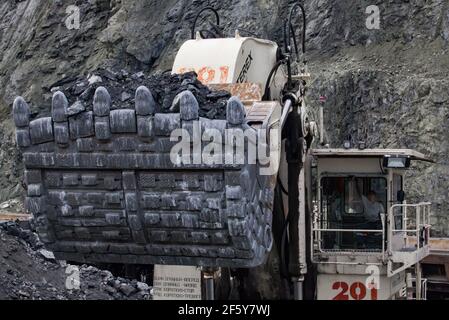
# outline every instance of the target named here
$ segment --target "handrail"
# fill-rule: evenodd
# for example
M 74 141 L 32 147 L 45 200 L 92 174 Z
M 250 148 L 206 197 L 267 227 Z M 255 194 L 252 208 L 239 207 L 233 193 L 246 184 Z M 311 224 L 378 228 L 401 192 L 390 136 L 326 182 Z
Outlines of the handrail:
M 381 250 L 382 256 L 384 256 L 385 250 L 385 223 L 383 218 L 382 220 L 382 229 L 354 229 L 346 228 L 348 229 L 332 228 L 320 228 L 316 227 L 317 222 L 323 222 L 322 220 L 314 221 L 312 227 L 312 234 L 311 249 L 314 253 L 313 242 L 313 235 L 317 235 L 316 239 L 318 239 L 319 247 L 318 252 L 326 252 L 326 249 L 321 248 L 322 233 L 361 233 L 382 234 L 382 246 Z M 341 252 L 348 252 L 346 251 L 355 252 L 366 252 L 372 250 L 368 248 L 364 249 L 356 248 L 351 248 L 353 249 L 347 248 L 349 249 L 342 249 Z
M 343 262 L 324 262 L 316 261 L 315 256 L 321 254 L 326 253 L 335 252 L 335 249 L 327 249 L 323 248 L 323 233 L 361 233 L 382 234 L 382 251 L 380 251 L 380 244 L 375 254 L 379 255 L 381 254 L 384 261 L 392 256 L 393 253 L 407 248 L 407 243 L 400 248 L 395 250 L 393 246 L 393 235 L 404 234 L 404 238 L 408 239 L 412 234 L 416 234 L 417 242 L 416 250 L 409 251 L 410 255 L 412 255 L 421 249 L 422 237 L 422 232 L 427 231 L 430 229 L 431 202 L 422 202 L 417 204 L 396 204 L 389 207 L 389 213 L 386 215 L 382 215 L 382 230 L 368 229 L 350 229 L 334 228 L 326 228 L 326 220 L 319 219 L 320 215 L 316 216 L 312 222 L 312 228 L 310 245 L 310 249 L 312 253 L 312 259 L 317 263 L 346 264 Z M 359 252 L 361 254 L 366 253 L 368 249 L 357 248 L 351 249 L 347 248 L 345 249 L 338 249 L 341 254 L 348 251 L 355 253 Z M 395 220 L 400 215 L 402 224 L 400 227 L 396 227 Z M 395 212 L 399 208 L 405 208 L 399 215 Z M 413 228 L 409 228 L 410 222 L 413 222 Z M 356 262 L 347 262 L 350 264 L 359 264 Z M 389 270 L 393 265 L 389 262 Z M 413 207 L 416 213 L 412 214 Z M 408 252 L 405 249 L 404 254 Z M 426 241 L 423 246 L 427 245 Z
M 402 271 L 416 263 L 417 253 L 428 247 L 429 234 L 430 228 L 431 202 L 422 202 L 417 204 L 395 204 L 390 207 L 388 217 L 388 253 L 391 258 L 388 263 L 388 275 L 392 276 Z M 416 244 L 409 246 L 409 240 L 412 238 L 408 235 L 413 233 L 416 238 Z M 395 222 L 397 217 L 401 217 L 402 227 L 396 227 Z M 414 209 L 414 219 L 409 217 L 412 215 L 407 209 Z M 402 265 L 395 268 L 393 262 L 401 262 Z M 395 209 L 404 209 L 398 215 Z M 398 249 L 393 246 L 399 244 Z M 403 240 L 400 240 L 402 236 Z
M 389 239 L 392 239 L 394 233 L 416 233 L 417 240 L 422 227 L 429 227 L 430 210 L 431 202 L 422 202 L 417 204 L 396 204 L 391 206 L 389 212 L 389 218 L 388 235 Z M 415 219 L 415 228 L 411 229 L 407 228 L 407 223 L 410 219 L 408 216 L 407 210 L 396 216 L 394 210 L 397 208 L 416 208 Z M 394 218 L 402 215 L 402 228 L 400 229 L 393 227 Z M 389 251 L 392 252 L 392 245 L 393 245 L 392 241 L 389 241 Z M 420 241 L 417 241 L 417 249 L 421 248 L 420 247 Z
M 419 202 L 421 203 L 413 204 L 406 203 L 402 204 L 395 204 L 390 207 L 392 208 L 397 206 L 406 207 L 414 207 L 426 205 L 432 205 L 432 203 L 430 202 Z
M 427 300 L 427 293 L 428 279 L 426 278 L 422 278 L 421 281 L 421 300 Z M 414 281 L 415 285 L 417 283 L 417 279 L 416 278 L 412 278 L 410 279 L 413 284 Z M 418 300 L 415 298 L 409 298 L 409 300 Z
M 356 233 L 379 233 L 383 232 L 383 230 L 367 229 L 326 229 L 322 228 L 320 229 L 314 229 L 314 231 L 329 232 L 339 232 Z

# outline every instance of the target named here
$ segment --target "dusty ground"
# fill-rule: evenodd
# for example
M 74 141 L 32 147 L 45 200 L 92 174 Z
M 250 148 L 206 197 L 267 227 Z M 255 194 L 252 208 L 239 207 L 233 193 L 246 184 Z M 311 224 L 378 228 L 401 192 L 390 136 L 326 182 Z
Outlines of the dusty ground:
M 114 277 L 109 271 L 100 270 L 91 266 L 76 266 L 70 265 L 63 261 L 55 261 L 51 253 L 45 250 L 35 234 L 29 230 L 21 228 L 15 223 L 0 223 L 0 300 L 148 300 L 151 296 L 151 289 L 147 284 L 132 280 Z M 79 289 L 77 284 L 79 278 Z

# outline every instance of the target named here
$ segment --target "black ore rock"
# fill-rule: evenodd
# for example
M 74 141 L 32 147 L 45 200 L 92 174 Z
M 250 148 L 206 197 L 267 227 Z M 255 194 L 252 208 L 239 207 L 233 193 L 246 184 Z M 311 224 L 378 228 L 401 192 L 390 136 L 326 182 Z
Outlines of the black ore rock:
M 186 90 L 190 90 L 198 101 L 200 109 L 199 113 L 201 117 L 205 117 L 211 119 L 226 119 L 226 104 L 231 95 L 228 91 L 215 91 L 204 85 L 198 80 L 195 72 L 191 72 L 180 75 L 167 73 L 158 74 L 147 76 L 142 72 L 137 73 L 132 76 L 126 71 L 121 70 L 117 71 L 101 69 L 97 69 L 89 74 L 89 78 L 96 76 L 100 77 L 102 81 L 89 84 L 88 77 L 71 78 L 67 77 L 55 83 L 54 86 L 58 85 L 60 90 L 66 95 L 71 106 L 78 102 L 82 101 L 88 111 L 92 110 L 92 102 L 95 91 L 99 86 L 105 87 L 111 96 L 111 109 L 134 109 L 134 97 L 136 89 L 141 86 L 146 86 L 151 92 L 157 105 L 156 110 L 157 113 L 165 113 L 180 112 L 172 109 L 173 101 L 178 94 Z M 45 106 L 48 111 L 51 106 Z

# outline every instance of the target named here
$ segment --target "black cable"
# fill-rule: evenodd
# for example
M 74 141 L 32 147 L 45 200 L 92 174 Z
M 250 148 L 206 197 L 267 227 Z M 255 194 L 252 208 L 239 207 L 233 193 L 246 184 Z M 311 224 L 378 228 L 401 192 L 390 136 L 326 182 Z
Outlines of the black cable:
M 214 32 L 210 30 L 204 29 L 199 31 L 202 38 L 205 39 L 208 37 L 204 34 L 208 34 L 212 37 L 210 38 L 216 38 L 217 36 Z
M 287 29 L 286 31 L 287 25 L 287 21 L 284 21 L 283 28 L 283 38 L 284 48 L 284 52 L 287 53 L 289 52 L 287 37 Z
M 305 54 L 306 52 L 306 30 L 307 22 L 305 10 L 304 6 L 300 3 L 296 3 L 292 8 L 290 11 L 289 17 L 288 19 L 287 26 L 293 26 L 292 23 L 293 15 L 298 8 L 302 9 L 301 10 L 303 20 L 302 41 L 302 53 Z M 287 36 L 288 46 L 290 46 L 291 40 L 291 36 L 290 32 L 291 32 L 290 28 L 286 27 Z M 294 33 L 293 31 L 293 36 L 296 37 Z
M 201 14 L 206 11 L 212 11 L 214 14 L 216 18 L 216 24 L 219 28 L 220 24 L 220 18 L 217 10 L 212 7 L 206 7 L 199 11 L 199 12 L 195 18 L 191 31 L 191 39 L 195 39 L 196 29 L 196 25 Z
M 284 49 L 286 53 L 291 53 L 290 43 L 290 39 L 289 39 L 287 34 L 289 34 L 286 29 L 290 29 L 290 32 L 294 35 L 293 38 L 295 52 L 298 58 L 299 58 L 299 51 L 297 42 L 293 26 L 290 22 L 289 26 L 287 21 L 285 21 L 284 26 Z
M 294 43 L 297 56 L 297 60 L 299 63 L 299 57 L 296 40 L 296 36 L 294 31 L 292 22 L 293 18 L 293 15 L 299 7 L 301 11 L 303 20 L 302 41 L 302 52 L 304 56 L 306 49 L 306 29 L 307 23 L 305 11 L 304 6 L 300 3 L 296 3 L 291 9 L 288 18 L 286 25 L 284 22 L 284 46 L 286 53 L 289 57 L 287 61 L 287 73 L 288 77 L 287 82 L 287 89 L 292 91 L 293 86 L 292 79 L 291 56 L 291 40 L 293 34 Z
M 290 217 L 291 217 L 290 213 L 287 213 L 287 217 L 284 224 L 283 229 L 281 240 L 281 273 L 283 277 L 288 279 L 289 277 L 288 267 L 289 261 L 288 257 L 286 255 L 286 248 L 288 248 L 288 244 L 289 244 L 287 236 L 288 227 L 290 222 Z
M 278 176 L 277 180 L 281 190 L 287 197 L 289 194 L 285 187 L 283 185 L 281 180 L 279 176 Z
M 279 60 L 274 66 L 270 72 L 266 83 L 265 88 L 264 94 L 262 98 L 263 101 L 266 101 L 270 99 L 269 95 L 270 95 L 269 89 L 272 78 L 275 73 L 278 69 L 285 61 L 286 60 Z
M 288 258 L 286 254 L 286 248 L 288 248 L 287 232 L 289 221 L 289 215 L 285 216 L 284 206 L 283 202 L 282 191 L 279 187 L 279 183 L 277 189 L 276 187 L 275 212 L 276 216 L 282 217 L 282 221 L 279 228 L 281 237 L 280 237 L 278 246 L 278 250 L 280 258 L 280 273 L 282 277 L 288 279 Z
M 289 242 L 287 236 L 288 228 L 291 222 L 292 214 L 291 216 L 290 211 L 287 214 L 283 228 L 283 230 L 281 240 L 281 268 L 283 276 L 287 278 L 289 277 L 288 264 L 288 258 L 285 253 L 285 249 L 289 247 Z M 282 189 L 283 188 L 281 183 L 280 185 Z M 282 203 L 282 207 L 283 209 L 283 205 Z
M 289 263 L 288 250 L 288 243 L 285 230 L 286 230 L 285 225 L 288 224 L 286 215 L 284 209 L 284 207 L 282 191 L 279 184 L 277 184 L 275 190 L 275 194 L 273 212 L 273 230 L 274 244 L 275 244 L 279 259 L 279 276 L 280 276 L 285 288 L 289 290 L 285 293 L 285 297 L 290 296 L 290 283 L 288 275 L 288 267 Z
M 288 262 L 287 260 L 288 258 L 285 253 L 286 246 L 288 249 L 288 240 L 287 236 L 288 228 L 291 222 L 292 216 L 294 216 L 290 214 L 290 209 L 287 215 L 283 228 L 281 244 L 281 260 L 282 262 L 281 267 L 283 275 L 283 276 L 288 278 L 289 274 L 288 267 L 287 268 Z M 281 187 L 282 189 L 282 185 L 280 185 Z M 301 169 L 299 170 L 302 170 L 302 166 Z
M 290 24 L 290 29 L 293 35 L 294 35 L 293 38 L 294 45 L 295 51 L 297 58 L 298 62 L 299 60 L 299 51 L 297 41 L 295 35 L 294 29 L 292 24 Z

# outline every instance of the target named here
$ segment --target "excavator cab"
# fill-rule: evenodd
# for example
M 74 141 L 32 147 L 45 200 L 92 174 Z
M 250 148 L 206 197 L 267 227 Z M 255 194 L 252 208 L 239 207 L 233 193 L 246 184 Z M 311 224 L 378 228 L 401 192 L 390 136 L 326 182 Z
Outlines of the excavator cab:
M 384 223 L 385 215 L 387 204 L 387 183 L 385 177 L 379 176 L 338 176 L 326 175 L 321 178 L 322 192 L 322 209 L 329 224 L 336 229 L 354 229 L 367 230 L 355 233 L 351 236 L 338 231 L 333 235 L 327 235 L 323 244 L 326 249 L 340 249 L 344 248 L 362 250 L 382 250 L 382 239 L 381 234 L 369 233 L 368 230 L 382 230 Z
M 401 292 L 406 286 L 406 276 L 409 268 L 419 266 L 421 260 L 429 254 L 429 244 L 431 204 L 427 202 L 409 203 L 406 198 L 405 178 L 412 161 L 432 162 L 422 154 L 412 150 L 378 149 L 320 149 L 311 151 L 316 169 L 317 187 L 315 200 L 316 208 L 312 218 L 311 251 L 312 258 L 318 269 L 317 294 L 319 299 L 349 300 L 384 299 L 399 298 Z M 422 291 L 415 296 L 425 296 Z

